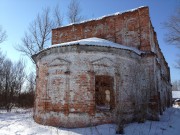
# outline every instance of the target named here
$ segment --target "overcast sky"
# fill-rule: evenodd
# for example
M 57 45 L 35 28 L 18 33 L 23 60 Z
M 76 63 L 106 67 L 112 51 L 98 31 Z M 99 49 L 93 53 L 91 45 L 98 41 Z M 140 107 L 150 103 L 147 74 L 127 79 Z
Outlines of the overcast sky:
M 180 54 L 180 50 L 176 49 L 175 47 L 164 42 L 164 38 L 165 30 L 161 24 L 166 21 L 169 17 L 169 16 L 173 14 L 178 6 L 180 7 L 180 0 L 79 0 L 82 11 L 82 15 L 87 19 L 97 18 L 105 15 L 128 10 L 142 6 L 149 6 L 150 10 L 150 14 L 151 20 L 157 34 L 158 40 L 160 47 L 171 70 L 171 80 L 180 80 L 180 70 L 174 69 L 175 62 L 178 58 L 177 55 Z M 37 14 L 41 12 L 43 8 L 49 7 L 52 9 L 58 4 L 62 13 L 64 17 L 64 25 L 67 25 L 67 20 L 66 16 L 67 12 L 67 7 L 70 1 L 71 0 L 0 0 L 0 25 L 7 31 L 8 39 L 0 45 L 1 51 L 7 55 L 8 57 L 14 61 L 16 61 L 20 58 L 25 57 L 14 49 L 14 46 L 21 43 L 21 38 L 23 37 L 24 33 L 27 29 L 29 24 L 33 21 Z M 29 67 L 30 67 L 30 62 L 27 62 Z

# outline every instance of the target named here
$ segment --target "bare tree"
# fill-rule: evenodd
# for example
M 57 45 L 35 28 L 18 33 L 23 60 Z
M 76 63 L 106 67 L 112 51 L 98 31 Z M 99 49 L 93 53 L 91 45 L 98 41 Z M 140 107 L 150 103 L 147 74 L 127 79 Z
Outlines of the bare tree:
M 172 84 L 172 91 L 180 91 L 180 80 L 175 80 L 177 81 L 173 81 Z
M 33 72 L 28 75 L 26 75 L 25 69 L 25 65 L 24 60 L 21 60 L 21 59 L 17 62 L 15 63 L 13 62 L 0 52 L 0 108 L 4 108 L 8 111 L 11 111 L 12 107 L 16 106 L 19 107 L 33 107 L 34 99 L 35 80 L 35 76 L 34 72 Z M 23 84 L 26 84 L 26 87 L 24 87 L 25 85 Z
M 3 91 L 4 99 L 4 105 L 8 112 L 10 110 L 11 106 L 10 100 L 11 100 L 10 96 L 10 92 L 12 96 L 12 92 L 10 90 L 10 81 L 11 83 L 10 78 L 11 80 L 10 75 L 11 77 L 12 62 L 9 60 L 5 60 L 4 64 L 3 65 L 3 76 L 4 76 L 2 81 L 3 83 L 3 87 L 4 87 Z
M 27 31 L 22 39 L 22 44 L 19 45 L 15 48 L 19 51 L 26 55 L 33 61 L 31 57 L 31 56 L 47 47 L 50 43 L 49 42 L 51 38 L 51 32 L 52 28 L 59 26 L 62 24 L 62 18 L 59 9 L 59 7 L 57 6 L 54 11 L 54 17 L 52 18 L 50 13 L 51 13 L 49 8 L 44 9 L 41 14 L 38 14 L 35 19 L 32 23 L 30 23 L 28 31 Z
M 51 30 L 53 24 L 49 17 L 49 9 L 45 9 L 42 14 L 38 14 L 35 20 L 31 23 L 29 27 L 28 32 L 27 31 L 22 39 L 22 44 L 17 47 L 16 49 L 21 52 L 28 56 L 30 59 L 31 57 L 31 56 L 39 51 L 43 50 L 47 44 L 45 43 L 50 40 L 50 36 Z
M 54 10 L 53 15 L 54 13 L 54 19 L 53 19 L 55 23 L 56 28 L 57 27 L 62 26 L 63 18 L 63 17 L 60 10 L 59 6 L 57 5 Z
M 1 25 L 0 28 L 0 43 L 2 43 L 5 39 L 6 41 L 7 36 L 6 33 L 7 32 L 3 30 Z
M 21 99 L 19 98 L 22 91 L 22 88 L 24 83 L 26 79 L 25 80 L 26 75 L 25 70 L 25 64 L 24 60 L 19 60 L 18 62 L 14 64 L 14 72 L 15 70 L 14 77 L 14 81 L 16 85 L 16 91 L 17 95 L 15 95 L 19 97 L 17 99 L 18 105 Z
M 175 67 L 178 69 L 180 69 L 180 58 L 177 62 Z
M 32 107 L 34 104 L 34 100 L 35 96 L 34 98 L 35 94 L 35 89 L 36 83 L 35 79 L 36 77 L 34 72 L 31 72 L 28 77 L 28 81 L 29 81 L 27 88 L 28 88 L 29 96 L 29 103 Z
M 5 58 L 5 57 L 0 50 L 0 70 L 2 68 L 2 64 Z
M 19 106 L 22 107 L 33 107 L 34 103 L 35 87 L 35 74 L 36 73 L 32 72 L 26 77 L 26 84 L 25 91 L 21 92 L 19 96 Z
M 69 23 L 74 23 L 79 22 L 84 18 L 79 14 L 81 14 L 81 10 L 79 2 L 76 0 L 71 0 L 71 2 L 69 3 L 67 16 L 69 21 Z
M 5 57 L 0 50 L 0 107 L 4 106 L 3 105 L 2 100 L 3 102 L 4 94 L 3 96 L 4 92 L 3 94 L 4 90 L 4 87 L 3 83 L 4 79 L 4 75 L 3 70 L 4 66 L 3 65 Z
M 35 89 L 36 82 L 35 81 L 36 76 L 34 72 L 31 72 L 27 77 L 27 82 L 28 80 L 27 86 L 27 90 L 31 92 L 33 92 Z
M 2 63 L 0 64 L 2 65 L 1 70 L 2 71 L 0 77 L 0 107 L 2 107 L 6 108 L 7 111 L 11 111 L 11 109 L 14 105 L 18 103 L 18 96 L 21 91 L 22 86 L 24 82 L 25 70 L 25 66 L 23 61 L 21 60 L 16 63 L 12 63 L 12 61 L 8 59 L 4 59 Z
M 168 43 L 176 45 L 180 48 L 180 8 L 177 8 L 177 9 L 174 15 L 171 16 L 168 21 L 164 23 L 164 27 L 167 28 L 168 32 L 165 36 L 165 41 Z
M 167 43 L 175 45 L 180 49 L 180 8 L 179 6 L 176 10 L 175 14 L 170 17 L 168 21 L 164 23 L 164 27 L 168 30 L 168 32 L 165 36 L 165 40 Z M 180 69 L 180 59 L 179 59 L 175 67 L 179 69 Z

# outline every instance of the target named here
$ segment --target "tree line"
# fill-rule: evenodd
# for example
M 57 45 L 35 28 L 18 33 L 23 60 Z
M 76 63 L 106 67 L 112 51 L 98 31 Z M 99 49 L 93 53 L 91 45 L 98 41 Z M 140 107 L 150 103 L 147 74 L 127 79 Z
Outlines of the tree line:
M 13 106 L 22 107 L 33 107 L 34 99 L 35 91 L 34 93 L 35 85 L 35 73 L 31 72 L 28 76 L 25 70 L 25 65 L 23 60 L 19 60 L 18 62 L 13 62 L 0 52 L 0 108 L 4 108 L 8 111 L 10 111 Z M 58 5 L 52 10 L 49 8 L 42 9 L 42 12 L 37 14 L 37 15 L 34 20 L 30 23 L 28 28 L 22 38 L 21 42 L 15 49 L 17 50 L 28 57 L 34 64 L 34 62 L 31 57 L 31 56 L 47 47 L 51 38 L 51 33 L 52 29 L 58 27 L 62 26 L 63 22 L 63 17 L 60 10 L 59 6 Z M 67 8 L 68 8 L 67 16 L 66 16 L 70 24 L 71 23 L 75 23 L 81 21 L 83 17 L 80 15 L 81 11 L 80 4 L 77 0 L 71 0 Z M 7 35 L 5 30 L 0 26 L 0 43 L 1 43 L 7 39 Z
M 19 61 L 15 62 L 13 62 L 0 52 L 0 108 L 6 109 L 7 111 L 11 111 L 11 108 L 16 106 L 17 107 L 32 107 L 34 102 L 34 97 L 35 81 L 35 77 L 32 71 L 28 76 L 25 70 L 25 64 L 23 60 L 21 58 Z
M 180 91 L 180 80 L 175 80 L 177 81 L 173 81 L 172 84 L 172 91 Z

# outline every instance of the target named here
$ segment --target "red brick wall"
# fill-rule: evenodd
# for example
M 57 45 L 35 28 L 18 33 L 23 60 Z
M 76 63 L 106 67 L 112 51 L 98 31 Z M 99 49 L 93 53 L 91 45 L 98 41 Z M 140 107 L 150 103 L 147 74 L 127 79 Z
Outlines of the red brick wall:
M 116 109 L 118 105 L 122 102 L 127 104 L 124 111 L 129 121 L 135 116 L 133 115 L 134 109 L 134 102 L 138 99 L 133 99 L 134 101 L 130 102 L 129 98 L 137 92 L 139 93 L 147 89 L 152 99 L 156 101 L 157 91 L 165 90 L 165 94 L 171 85 L 166 83 L 168 82 L 161 79 L 162 78 L 159 74 L 159 82 L 155 82 L 157 79 L 155 74 L 162 71 L 166 73 L 163 78 L 169 77 L 169 71 L 168 66 L 158 45 L 157 38 L 149 18 L 149 12 L 147 6 L 133 11 L 111 16 L 105 17 L 99 20 L 95 20 L 54 29 L 52 39 L 53 44 L 67 42 L 85 38 L 96 37 L 102 38 L 125 45 L 135 47 L 141 50 L 149 51 L 151 50 L 156 53 L 144 53 L 140 56 L 139 56 L 132 52 L 124 50 L 117 49 L 118 53 L 106 47 L 100 49 L 97 47 L 93 47 L 99 51 L 92 51 L 88 52 L 88 45 L 86 53 L 82 50 L 74 50 L 70 47 L 65 47 L 66 53 L 61 53 L 62 48 L 52 48 L 42 51 L 36 56 L 37 72 L 36 98 L 35 103 L 34 117 L 36 122 L 55 126 L 70 127 L 80 127 L 87 126 L 90 124 L 101 124 L 114 122 L 114 117 L 113 119 L 114 112 L 99 111 L 96 107 L 97 103 L 96 94 L 96 84 L 97 76 L 113 76 L 113 83 L 108 84 L 109 79 L 101 82 L 106 84 L 105 90 L 110 90 L 113 88 L 114 95 L 111 95 L 112 103 L 109 104 Z M 151 112 L 159 110 L 158 106 L 150 104 L 149 106 L 152 110 Z M 154 64 L 154 60 L 158 60 L 161 67 L 156 68 Z M 142 99 L 143 93 L 139 95 Z M 156 83 L 160 86 L 156 88 Z M 126 93 L 122 93 L 125 89 Z M 164 95 L 162 99 L 164 103 Z
M 117 43 L 129 46 L 135 47 L 141 50 L 145 50 L 149 51 L 151 49 L 150 46 L 150 40 L 149 36 L 150 32 L 150 22 L 149 11 L 148 7 L 141 7 L 141 8 L 131 11 L 120 14 L 104 17 L 101 19 L 93 20 L 89 21 L 62 27 L 58 28 L 52 30 L 52 45 L 66 42 L 73 41 L 86 38 L 95 37 L 106 39 Z

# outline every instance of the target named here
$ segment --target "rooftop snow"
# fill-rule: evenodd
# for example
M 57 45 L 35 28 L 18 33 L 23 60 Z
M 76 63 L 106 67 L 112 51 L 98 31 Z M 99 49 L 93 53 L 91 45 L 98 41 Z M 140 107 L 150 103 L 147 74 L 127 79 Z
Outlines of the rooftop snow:
M 112 47 L 121 49 L 130 50 L 140 55 L 140 54 L 144 52 L 142 51 L 141 51 L 133 47 L 130 47 L 118 44 L 104 39 L 94 37 L 92 38 L 82 39 L 80 40 L 68 42 L 59 44 L 55 44 L 50 47 L 50 48 L 54 47 L 63 46 L 78 45 L 76 44 L 80 45 L 84 45 L 97 46 L 108 47 Z
M 129 10 L 118 12 L 117 12 L 113 14 L 106 15 L 98 18 L 85 20 L 80 22 L 72 23 L 70 23 L 70 24 L 58 27 L 59 28 L 70 26 L 76 24 L 80 24 L 91 21 L 100 20 L 106 17 L 114 16 L 119 15 L 124 13 L 136 11 L 136 10 L 147 7 L 148 6 L 140 6 L 140 7 Z M 55 27 L 54 29 L 56 29 Z
M 179 98 L 180 100 L 180 91 L 172 91 L 172 98 L 176 99 Z

